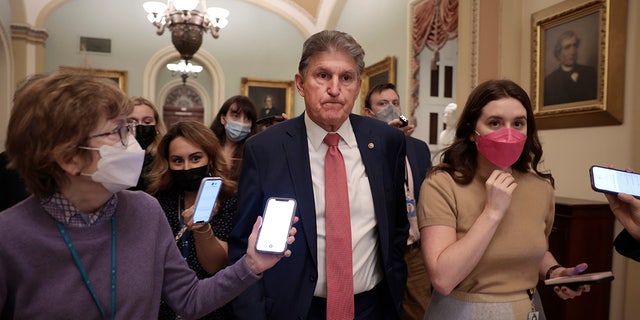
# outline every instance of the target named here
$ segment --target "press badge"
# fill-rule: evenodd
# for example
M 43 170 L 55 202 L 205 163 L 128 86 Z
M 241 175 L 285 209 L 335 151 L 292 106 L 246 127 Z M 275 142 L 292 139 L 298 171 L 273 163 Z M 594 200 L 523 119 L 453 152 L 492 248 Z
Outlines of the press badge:
M 410 217 L 416 217 L 416 211 L 415 200 L 413 199 L 408 199 L 406 200 L 407 212 L 407 216 Z

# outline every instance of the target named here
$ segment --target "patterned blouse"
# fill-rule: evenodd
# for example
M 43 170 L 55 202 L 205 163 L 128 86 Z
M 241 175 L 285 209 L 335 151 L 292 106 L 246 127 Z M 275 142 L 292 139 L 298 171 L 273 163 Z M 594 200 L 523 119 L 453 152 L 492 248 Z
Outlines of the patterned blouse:
M 234 216 L 237 210 L 237 197 L 234 195 L 220 203 L 221 207 L 210 223 L 215 236 L 226 242 L 233 227 Z M 182 212 L 179 212 L 180 195 L 180 191 L 173 189 L 157 192 L 155 196 L 164 211 L 175 237 L 182 227 L 180 219 Z M 197 259 L 193 233 L 187 230 L 180 240 L 176 243 L 186 260 L 190 268 L 196 272 L 198 278 L 201 279 L 212 276 L 206 272 Z M 232 319 L 231 306 L 228 304 L 201 319 Z M 159 315 L 159 319 L 176 319 L 176 315 L 166 303 L 162 300 Z

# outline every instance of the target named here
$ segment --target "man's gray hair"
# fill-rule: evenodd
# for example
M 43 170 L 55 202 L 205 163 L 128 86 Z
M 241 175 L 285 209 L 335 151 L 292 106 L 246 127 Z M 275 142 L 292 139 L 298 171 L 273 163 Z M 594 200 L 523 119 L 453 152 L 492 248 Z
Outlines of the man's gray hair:
M 580 39 L 575 32 L 574 32 L 570 30 L 563 32 L 558 38 L 554 48 L 554 56 L 559 59 L 560 53 L 562 50 L 562 42 L 567 39 L 575 38 L 576 40 L 576 46 L 579 47 L 580 43 Z
M 343 52 L 353 57 L 357 66 L 358 78 L 360 78 L 364 72 L 364 56 L 365 52 L 355 39 L 347 33 L 333 30 L 324 30 L 313 35 L 304 42 L 301 58 L 299 63 L 298 72 L 304 77 L 306 74 L 310 60 L 316 54 L 320 52 Z

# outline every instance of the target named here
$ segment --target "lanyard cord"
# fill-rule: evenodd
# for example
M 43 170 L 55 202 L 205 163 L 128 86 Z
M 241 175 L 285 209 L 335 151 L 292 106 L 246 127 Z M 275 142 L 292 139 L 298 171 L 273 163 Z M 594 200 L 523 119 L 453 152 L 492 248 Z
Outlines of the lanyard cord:
M 187 229 L 186 225 L 184 223 L 184 219 L 182 215 L 185 208 L 185 200 L 184 191 L 180 191 L 179 195 L 178 204 L 178 211 L 179 225 L 181 226 L 180 235 L 179 242 L 181 245 L 181 252 L 183 259 L 187 260 L 190 255 L 191 244 L 190 246 L 190 237 L 191 231 Z
M 101 314 L 103 319 L 107 319 L 107 317 L 102 306 L 99 301 L 97 296 L 94 291 L 85 269 L 63 225 L 63 224 L 57 221 L 57 226 L 72 256 L 77 267 L 81 274 L 86 286 L 90 293 Z M 111 252 L 112 250 L 111 259 L 111 305 L 110 303 L 111 311 L 111 319 L 115 319 L 115 307 L 116 285 L 116 239 L 115 214 L 111 219 L 111 233 L 112 239 Z

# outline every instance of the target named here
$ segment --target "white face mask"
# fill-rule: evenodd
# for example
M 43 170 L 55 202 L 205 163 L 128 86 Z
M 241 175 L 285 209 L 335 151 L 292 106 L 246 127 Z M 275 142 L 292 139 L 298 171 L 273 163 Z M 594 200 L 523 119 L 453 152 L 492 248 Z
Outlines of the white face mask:
M 101 157 L 98 162 L 97 169 L 93 174 L 81 173 L 81 175 L 87 176 L 91 176 L 93 181 L 100 183 L 110 192 L 115 193 L 136 186 L 141 172 L 144 160 L 145 152 L 140 146 L 137 141 L 133 136 L 129 136 L 127 148 L 123 148 L 120 141 L 112 145 L 104 145 L 99 148 L 85 147 L 82 146 L 78 148 L 90 150 L 99 151 Z
M 377 113 L 375 115 L 376 118 L 387 123 L 393 120 L 398 118 L 401 114 L 397 107 L 392 104 L 391 104 L 386 107 Z

